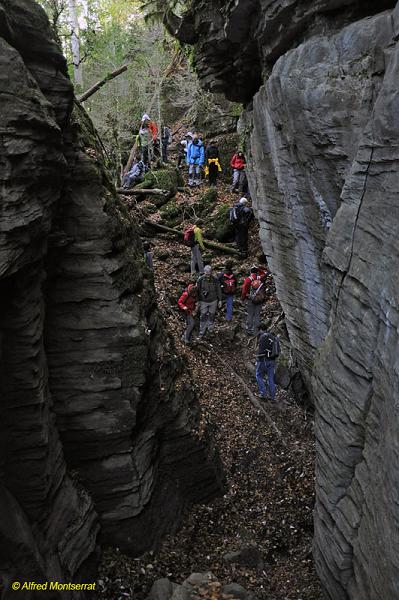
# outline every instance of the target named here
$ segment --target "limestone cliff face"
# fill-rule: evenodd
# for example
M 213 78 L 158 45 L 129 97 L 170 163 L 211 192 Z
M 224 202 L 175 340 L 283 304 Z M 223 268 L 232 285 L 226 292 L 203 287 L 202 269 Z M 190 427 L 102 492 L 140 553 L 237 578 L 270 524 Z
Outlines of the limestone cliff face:
M 90 120 L 74 101 L 64 59 L 52 41 L 44 12 L 31 0 L 0 0 L 0 178 L 1 182 L 0 271 L 0 575 L 6 587 L 11 580 L 87 580 L 93 571 L 100 539 L 136 554 L 155 545 L 163 534 L 176 528 L 186 505 L 213 497 L 220 489 L 220 468 L 206 435 L 198 434 L 199 410 L 183 366 L 165 332 L 156 305 L 152 275 L 145 266 L 135 224 L 116 196 L 104 172 L 101 148 Z
M 212 11 L 201 2 L 195 13 L 185 17 L 193 26 L 198 71 L 204 85 L 246 105 L 239 129 L 246 143 L 250 189 L 261 228 L 262 243 L 274 275 L 279 299 L 284 309 L 294 357 L 300 367 L 317 407 L 317 500 L 315 514 L 315 555 L 326 598 L 333 600 L 376 600 L 382 598 L 399 598 L 398 529 L 399 438 L 397 412 L 398 384 L 398 203 L 398 122 L 399 6 L 394 2 L 356 2 L 349 0 L 284 1 L 274 0 L 212 2 Z M 176 35 L 185 28 L 175 24 Z

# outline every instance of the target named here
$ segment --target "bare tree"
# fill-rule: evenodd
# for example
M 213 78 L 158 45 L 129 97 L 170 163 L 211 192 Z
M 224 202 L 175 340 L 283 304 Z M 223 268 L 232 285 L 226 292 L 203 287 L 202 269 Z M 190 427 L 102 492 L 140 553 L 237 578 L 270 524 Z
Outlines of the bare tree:
M 74 72 L 74 79 L 75 85 L 79 86 L 83 86 L 83 81 L 81 63 L 80 40 L 80 33 L 76 0 L 68 0 L 69 14 L 70 23 L 71 27 L 71 41 L 73 62 Z

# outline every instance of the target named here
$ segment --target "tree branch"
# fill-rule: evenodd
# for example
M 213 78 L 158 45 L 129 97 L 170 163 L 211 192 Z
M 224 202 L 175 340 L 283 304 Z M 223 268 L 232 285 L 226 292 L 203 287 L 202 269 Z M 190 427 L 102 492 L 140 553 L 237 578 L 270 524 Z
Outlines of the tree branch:
M 81 95 L 78 99 L 81 103 L 85 101 L 95 93 L 109 81 L 113 79 L 127 70 L 129 64 L 126 64 L 121 67 L 110 73 L 104 78 L 98 82 Z

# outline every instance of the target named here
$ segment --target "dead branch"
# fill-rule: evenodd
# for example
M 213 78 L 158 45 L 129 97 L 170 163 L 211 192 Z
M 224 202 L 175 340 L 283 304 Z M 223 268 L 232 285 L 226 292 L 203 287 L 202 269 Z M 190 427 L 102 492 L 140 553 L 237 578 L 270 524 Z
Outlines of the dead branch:
M 275 423 L 266 410 L 262 403 L 255 395 L 246 383 L 243 378 L 239 375 L 235 369 L 233 370 L 229 364 L 222 358 L 221 358 L 220 354 L 215 354 L 216 358 L 227 368 L 228 368 L 240 384 L 243 389 L 254 407 L 261 412 L 264 417 L 269 424 L 279 437 L 284 445 L 285 443 L 282 438 L 282 434 Z
M 103 79 L 99 81 L 81 95 L 78 99 L 81 103 L 85 101 L 95 93 L 109 81 L 113 79 L 127 70 L 129 63 L 128 63 L 106 75 Z

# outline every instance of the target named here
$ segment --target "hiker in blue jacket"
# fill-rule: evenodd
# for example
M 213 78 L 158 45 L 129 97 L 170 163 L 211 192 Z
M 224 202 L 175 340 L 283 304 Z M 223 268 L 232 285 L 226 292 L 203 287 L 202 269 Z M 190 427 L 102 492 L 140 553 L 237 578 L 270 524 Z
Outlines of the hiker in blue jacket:
M 189 182 L 188 184 L 191 188 L 195 185 L 200 185 L 200 173 L 201 169 L 204 164 L 205 160 L 205 152 L 203 142 L 195 135 L 192 141 L 187 148 L 187 163 L 189 167 Z

